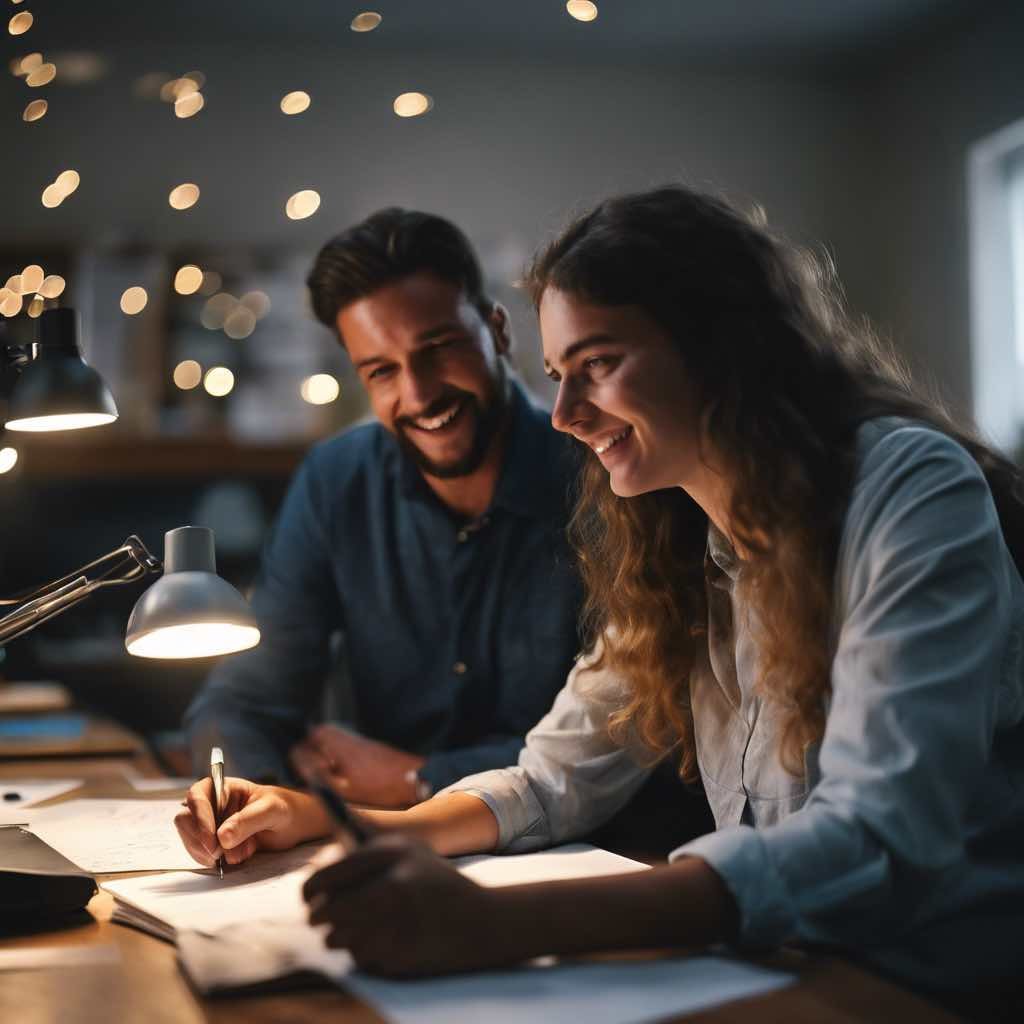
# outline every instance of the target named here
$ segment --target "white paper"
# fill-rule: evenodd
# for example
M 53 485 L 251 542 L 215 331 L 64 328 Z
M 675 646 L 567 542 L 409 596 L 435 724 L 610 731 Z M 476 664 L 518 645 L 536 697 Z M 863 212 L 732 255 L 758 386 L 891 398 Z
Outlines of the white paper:
M 84 783 L 82 779 L 35 779 L 1 778 L 0 786 L 0 810 L 15 809 L 32 805 L 78 788 Z
M 720 957 L 705 956 L 659 960 L 588 963 L 576 962 L 408 981 L 391 981 L 353 972 L 344 979 L 343 986 L 373 1006 L 376 1012 L 394 1024 L 520 1024 L 524 1021 L 542 1021 L 547 1024 L 641 1024 L 768 992 L 794 982 L 791 975 Z
M 186 789 L 190 788 L 196 780 L 191 778 L 179 777 L 147 778 L 139 777 L 133 777 L 128 780 L 136 791 L 145 792 Z
M 119 800 L 83 799 L 69 801 L 37 810 L 30 815 L 30 830 L 45 842 L 83 869 L 91 873 L 105 873 L 154 870 L 193 870 L 203 867 L 188 854 L 172 821 L 180 808 L 179 800 Z
M 489 856 L 485 855 L 457 858 L 454 862 L 460 871 L 479 884 L 488 887 L 627 873 L 647 869 L 647 865 L 586 844 L 578 843 L 527 854 Z
M 165 924 L 173 931 L 191 929 L 205 933 L 262 920 L 278 923 L 294 922 L 305 924 L 308 911 L 301 895 L 302 884 L 315 867 L 309 861 L 321 850 L 335 844 L 307 844 L 284 852 L 258 854 L 241 865 L 228 867 L 223 880 L 214 872 L 160 875 L 104 882 L 102 886 L 120 901 Z
M 108 965 L 117 965 L 120 961 L 120 953 L 118 947 L 109 944 L 97 945 L 38 947 L 0 950 L 0 971 L 10 971 L 67 967 L 94 967 Z

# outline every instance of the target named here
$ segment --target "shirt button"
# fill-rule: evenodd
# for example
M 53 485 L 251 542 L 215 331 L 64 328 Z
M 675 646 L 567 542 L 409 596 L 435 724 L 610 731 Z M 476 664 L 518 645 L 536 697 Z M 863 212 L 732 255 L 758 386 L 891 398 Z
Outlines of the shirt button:
M 457 539 L 460 543 L 468 540 L 469 534 L 466 530 L 460 530 L 457 534 Z
M 468 670 L 468 666 L 462 661 L 456 661 L 453 666 L 453 672 L 458 675 L 464 675 Z

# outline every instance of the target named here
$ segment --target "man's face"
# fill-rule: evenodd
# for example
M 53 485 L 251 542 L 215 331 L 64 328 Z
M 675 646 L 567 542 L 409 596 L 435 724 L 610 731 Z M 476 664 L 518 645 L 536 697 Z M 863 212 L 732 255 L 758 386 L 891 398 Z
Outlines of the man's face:
M 386 428 L 395 434 L 423 472 L 441 479 L 469 475 L 480 466 L 504 417 L 507 401 L 503 356 L 508 350 L 507 320 L 499 307 L 487 318 L 470 302 L 461 288 L 424 270 L 383 287 L 345 306 L 337 316 L 336 327 L 367 391 L 375 415 Z

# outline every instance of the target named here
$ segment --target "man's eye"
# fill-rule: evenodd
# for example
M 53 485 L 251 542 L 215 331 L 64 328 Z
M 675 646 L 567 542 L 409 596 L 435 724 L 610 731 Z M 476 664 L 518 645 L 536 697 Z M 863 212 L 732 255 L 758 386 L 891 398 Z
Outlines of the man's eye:
M 385 366 L 379 366 L 370 371 L 367 377 L 368 380 L 380 379 L 392 372 L 392 368 Z
M 616 361 L 613 357 L 605 356 L 592 356 L 585 359 L 583 363 L 584 370 L 593 371 L 604 371 L 610 369 Z

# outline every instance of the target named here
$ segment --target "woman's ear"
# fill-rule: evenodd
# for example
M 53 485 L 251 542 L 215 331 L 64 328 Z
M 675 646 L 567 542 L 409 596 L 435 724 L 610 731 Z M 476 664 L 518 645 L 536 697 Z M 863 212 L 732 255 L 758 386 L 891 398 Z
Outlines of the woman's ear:
M 496 351 L 500 355 L 506 355 L 510 352 L 512 339 L 510 317 L 507 309 L 500 302 L 495 302 L 488 317 L 488 321 L 494 338 Z

